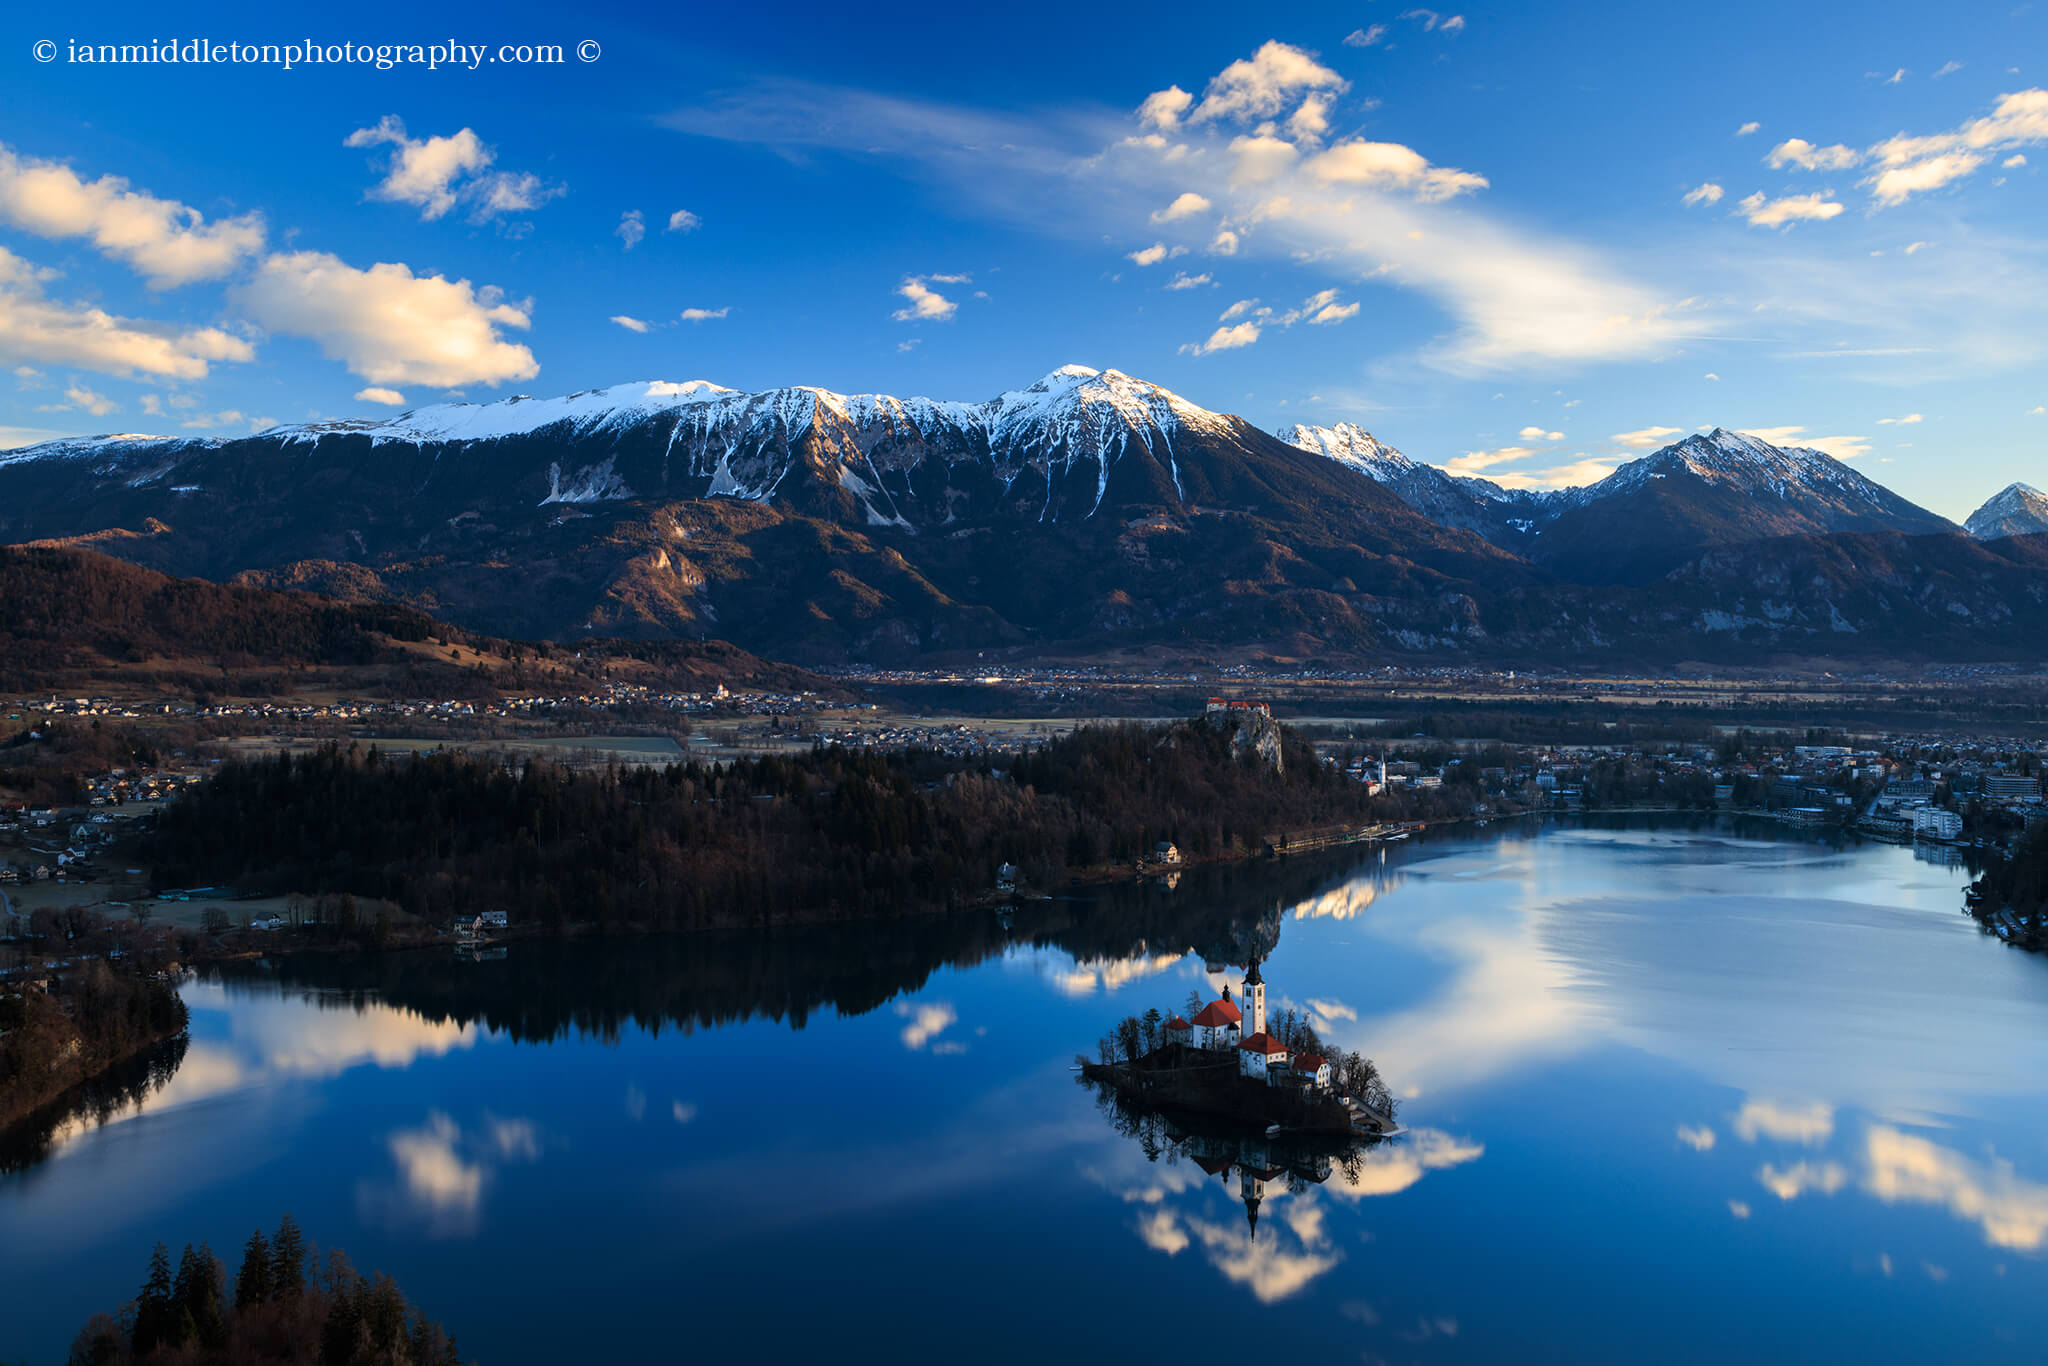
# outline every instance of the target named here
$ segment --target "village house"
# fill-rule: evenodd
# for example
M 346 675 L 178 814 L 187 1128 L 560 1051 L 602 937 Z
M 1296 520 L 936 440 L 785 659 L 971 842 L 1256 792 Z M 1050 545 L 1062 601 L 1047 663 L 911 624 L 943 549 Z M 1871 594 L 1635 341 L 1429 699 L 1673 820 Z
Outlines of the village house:
M 1206 1049 L 1225 1049 L 1237 1046 L 1243 1015 L 1231 1000 L 1227 986 L 1221 998 L 1205 1006 L 1193 1019 L 1192 1026 L 1200 1031 L 1200 1045 Z
M 1176 1014 L 1165 1021 L 1163 1028 L 1165 1043 L 1170 1046 L 1174 1045 L 1187 1046 L 1191 1043 L 1192 1031 L 1191 1022 Z

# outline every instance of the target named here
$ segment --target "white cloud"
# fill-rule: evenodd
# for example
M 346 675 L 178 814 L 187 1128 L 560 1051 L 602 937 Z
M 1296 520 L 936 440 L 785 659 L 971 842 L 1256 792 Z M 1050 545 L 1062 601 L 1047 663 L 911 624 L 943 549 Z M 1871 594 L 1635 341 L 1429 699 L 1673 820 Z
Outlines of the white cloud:
M 1171 258 L 1186 255 L 1186 248 L 1178 246 L 1169 248 L 1163 243 L 1156 243 L 1151 246 L 1127 254 L 1127 258 L 1142 267 L 1150 266 Z
M 1725 192 L 1722 186 L 1708 181 L 1685 193 L 1682 199 L 1683 204 L 1688 207 L 1704 204 L 1714 204 L 1721 200 Z
M 1249 58 L 1233 62 L 1208 83 L 1202 100 L 1189 117 L 1189 122 L 1198 123 L 1221 119 L 1252 121 L 1275 117 L 1293 97 L 1317 91 L 1344 92 L 1350 84 L 1332 70 L 1319 64 L 1308 52 L 1277 41 L 1267 41 Z
M 1306 145 L 1318 144 L 1330 130 L 1330 112 L 1332 101 L 1329 96 L 1317 94 L 1308 96 L 1287 120 L 1286 129 L 1295 140 Z
M 127 180 L 112 175 L 85 182 L 68 165 L 22 157 L 0 144 L 0 220 L 44 238 L 88 237 L 99 251 L 139 272 L 152 288 L 162 289 L 226 275 L 263 247 L 265 232 L 262 216 L 252 213 L 208 224 L 195 208 L 130 189 Z
M 110 398 L 81 384 L 73 384 L 64 390 L 65 403 L 60 404 L 40 405 L 36 410 L 51 412 L 57 411 L 82 410 L 94 416 L 104 416 L 116 409 L 119 405 Z
M 1403 12 L 1399 17 L 1405 20 L 1413 19 L 1422 23 L 1425 32 L 1432 31 L 1441 31 L 1447 33 L 1462 31 L 1466 27 L 1466 22 L 1462 15 L 1443 16 L 1435 11 L 1418 8 Z
M 1433 203 L 1488 187 L 1485 177 L 1461 170 L 1435 166 L 1414 150 L 1400 144 L 1357 140 L 1330 148 L 1307 161 L 1303 169 L 1314 178 L 1328 184 L 1402 190 L 1413 194 L 1424 203 Z
M 1923 136 L 1899 134 L 1872 147 L 1870 157 L 1884 169 L 1864 182 L 1880 207 L 1896 205 L 1915 194 L 1942 187 L 1975 172 L 1994 154 L 2048 141 L 2048 89 L 2034 88 L 2001 95 L 1991 114 L 1969 121 L 1949 132 Z
M 213 413 L 198 413 L 182 422 L 181 426 L 187 429 L 203 430 L 242 426 L 250 421 L 243 412 L 237 409 L 228 409 Z
M 650 323 L 627 315 L 612 315 L 608 320 L 627 330 L 637 333 L 647 333 L 650 329 Z
M 1193 101 L 1193 96 L 1176 85 L 1149 95 L 1138 108 L 1137 115 L 1141 125 L 1164 130 L 1176 129 Z
M 1715 1146 L 1716 1136 L 1712 1128 L 1704 1125 L 1696 1126 L 1680 1125 L 1677 1130 L 1677 1138 L 1683 1143 L 1697 1151 L 1709 1151 Z
M 1611 458 L 1582 456 L 1576 460 L 1532 472 L 1503 473 L 1491 476 L 1494 482 L 1511 489 L 1550 489 L 1582 486 L 1598 482 L 1614 472 L 1616 462 Z
M 1933 73 L 1933 79 L 1940 79 L 1963 69 L 1964 64 L 1958 61 L 1950 60 Z
M 1765 158 L 1767 164 L 1776 170 L 1793 165 L 1806 170 L 1840 170 L 1855 166 L 1861 159 L 1859 152 L 1844 145 L 1819 146 L 1799 138 L 1791 138 L 1772 148 Z
M 1472 477 L 1481 475 L 1485 470 L 1501 464 L 1523 461 L 1538 453 L 1534 447 L 1510 446 L 1492 450 L 1471 451 L 1444 462 L 1443 467 L 1447 473 L 1459 477 Z
M 1653 426 L 1633 431 L 1614 434 L 1610 439 L 1616 444 L 1632 450 L 1650 450 L 1667 444 L 1668 438 L 1680 434 L 1683 429 L 1675 427 Z
M 1739 1220 L 1748 1220 L 1752 1214 L 1752 1208 L 1747 1202 L 1731 1199 L 1727 1201 L 1727 1206 L 1732 1216 Z
M 671 214 L 667 221 L 666 231 L 688 233 L 692 232 L 702 224 L 701 216 L 687 209 L 678 209 Z
M 1834 218 L 1844 211 L 1844 206 L 1828 197 L 1828 191 L 1788 196 L 1768 201 L 1761 191 L 1740 200 L 1739 209 L 1751 225 L 1770 227 L 1788 226 L 1799 221 L 1824 221 Z
M 1346 305 L 1328 303 L 1321 306 L 1306 321 L 1312 325 L 1332 325 L 1356 316 L 1362 307 L 1356 301 Z
M 1846 461 L 1855 459 L 1869 452 L 1868 438 L 1848 435 L 1817 437 L 1806 436 L 1804 427 L 1794 425 L 1760 429 L 1743 429 L 1741 433 L 1777 446 L 1796 446 L 1819 450 L 1837 459 Z
M 468 205 L 475 220 L 528 211 L 567 192 L 565 186 L 547 184 L 528 172 L 490 171 L 496 155 L 470 127 L 453 134 L 417 139 L 409 136 L 400 117 L 389 114 L 373 126 L 353 131 L 344 141 L 345 147 L 360 148 L 390 144 L 394 148 L 384 178 L 369 190 L 368 198 L 417 206 L 424 220 L 441 218 L 460 203 Z
M 1717 373 L 1709 372 L 1702 377 L 1708 381 L 1719 381 L 1720 377 Z
M 1864 182 L 1881 206 L 1893 206 L 1916 194 L 1936 189 L 1968 176 L 1981 167 L 1985 158 L 1975 153 L 1955 151 L 1884 170 Z
M 1258 186 L 1289 173 L 1299 158 L 1299 148 L 1293 143 L 1267 132 L 1234 137 L 1227 148 L 1232 158 L 1230 182 L 1233 187 Z
M 1521 440 L 1528 441 L 1559 442 L 1564 440 L 1564 434 L 1560 432 L 1546 432 L 1541 426 L 1525 426 L 1518 434 Z
M 1209 212 L 1213 206 L 1208 198 L 1191 191 L 1179 195 L 1165 209 L 1152 213 L 1151 218 L 1154 223 L 1165 223 Z
M 1253 298 L 1236 301 L 1225 310 L 1219 317 L 1218 322 L 1228 322 L 1235 318 L 1246 315 L 1259 305 L 1258 299 Z
M 2001 167 L 2009 169 L 2023 167 L 2028 164 L 2026 155 L 2017 153 L 2008 157 L 2001 162 Z
M 328 253 L 305 251 L 268 256 L 254 279 L 236 291 L 237 301 L 257 323 L 272 332 L 316 340 L 324 353 L 376 385 L 420 384 L 442 388 L 530 379 L 540 370 L 530 349 L 502 339 L 500 329 L 529 327 L 528 306 L 505 302 L 501 291 L 439 276 L 417 276 L 403 263 L 378 263 L 362 271 Z
M 1877 419 L 1877 425 L 1910 425 L 1924 422 L 1924 416 L 1916 412 L 1896 418 Z
M 1214 284 L 1212 277 L 1206 273 L 1191 276 L 1184 271 L 1177 273 L 1164 288 L 1170 291 L 1180 291 L 1193 289 Z
M 1205 342 L 1181 346 L 1180 351 L 1198 356 L 1221 350 L 1237 349 L 1255 344 L 1260 336 L 1260 328 L 1257 323 L 1246 321 L 1233 326 L 1217 327 Z
M 725 306 L 715 309 L 710 309 L 695 307 L 685 308 L 679 316 L 684 321 L 694 323 L 710 320 L 718 320 L 726 318 L 730 312 L 730 306 Z
M 1366 28 L 1355 30 L 1343 39 L 1343 45 L 1363 48 L 1377 45 L 1384 40 L 1387 30 L 1385 24 L 1374 24 Z
M 672 1105 L 672 1116 L 677 1124 L 686 1125 L 694 1121 L 699 1112 L 697 1106 L 680 1100 L 675 1100 Z
M 1336 183 L 1304 174 L 1303 163 L 1323 154 L 1279 137 L 1280 123 L 1193 122 L 1191 104 L 1170 138 L 1134 124 L 1108 125 L 1085 111 L 1017 116 L 841 89 L 782 83 L 676 111 L 662 121 L 687 134 L 782 148 L 826 147 L 907 161 L 990 212 L 1052 234 L 1068 234 L 1081 224 L 1114 238 L 1127 236 L 1177 194 L 1192 191 L 1212 200 L 1223 223 L 1207 250 L 1289 262 L 1315 261 L 1320 272 L 1419 293 L 1447 318 L 1443 331 L 1421 352 L 1423 362 L 1457 373 L 1586 363 L 1663 355 L 1715 320 L 1684 296 L 1637 282 L 1624 255 L 1536 234 L 1520 220 L 1497 219 L 1470 208 L 1467 194 L 1432 205 L 1397 189 Z M 1459 170 L 1443 170 L 1423 187 L 1440 193 L 1474 187 Z M 1271 116 L 1281 121 L 1310 94 L 1336 94 L 1332 89 L 1297 90 Z M 1354 154 L 1341 151 L 1330 167 L 1342 168 Z M 1249 140 L 1271 145 L 1254 155 Z
M 403 407 L 406 401 L 402 393 L 394 389 L 386 387 L 371 386 L 358 391 L 353 396 L 356 401 L 375 403 L 395 407 Z
M 254 348 L 244 339 L 217 328 L 188 328 L 119 318 L 91 305 L 66 305 L 46 298 L 42 287 L 52 276 L 0 247 L 0 361 L 71 367 L 119 377 L 138 373 L 178 379 L 204 379 L 212 362 L 253 360 Z
M 931 277 L 907 277 L 895 292 L 910 302 L 892 314 L 893 319 L 899 321 L 948 321 L 956 314 L 958 304 L 927 287 L 926 280 Z
M 1754 120 L 1743 124 L 1736 130 L 1735 137 L 1745 137 L 1751 135 L 1759 131 L 1762 125 Z
M 1903 250 L 1903 254 L 1911 256 L 1935 244 L 1924 241 L 1914 241 L 1906 246 Z
M 613 233 L 623 242 L 623 250 L 630 251 L 646 237 L 645 217 L 642 211 L 634 209 L 623 213 Z

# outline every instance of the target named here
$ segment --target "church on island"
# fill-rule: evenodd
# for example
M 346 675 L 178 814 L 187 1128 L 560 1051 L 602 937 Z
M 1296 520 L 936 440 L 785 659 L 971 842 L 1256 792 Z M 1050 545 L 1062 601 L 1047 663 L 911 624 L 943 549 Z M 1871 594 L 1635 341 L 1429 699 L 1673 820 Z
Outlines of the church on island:
M 1314 1053 L 1292 1050 L 1266 1032 L 1266 988 L 1259 969 L 1259 959 L 1253 958 L 1242 982 L 1242 1006 L 1232 1000 L 1227 983 L 1220 998 L 1207 1004 L 1191 1021 L 1176 1015 L 1164 1023 L 1166 1041 L 1226 1054 L 1235 1050 L 1239 1075 L 1275 1086 L 1296 1087 L 1318 1092 L 1330 1092 L 1334 1081 L 1330 1060 Z

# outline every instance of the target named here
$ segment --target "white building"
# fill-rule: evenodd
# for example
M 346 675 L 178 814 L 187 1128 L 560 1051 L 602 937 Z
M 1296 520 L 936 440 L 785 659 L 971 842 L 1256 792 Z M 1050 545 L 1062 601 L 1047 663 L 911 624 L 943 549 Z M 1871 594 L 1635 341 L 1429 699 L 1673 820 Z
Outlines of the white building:
M 1958 813 L 1939 807 L 1923 807 L 1912 811 L 1915 836 L 1937 839 L 1953 839 L 1960 836 L 1963 826 L 1962 818 Z
M 1261 1081 L 1267 1081 L 1273 1071 L 1284 1069 L 1289 1055 L 1286 1047 L 1260 1030 L 1246 1038 L 1239 1046 L 1240 1074 Z

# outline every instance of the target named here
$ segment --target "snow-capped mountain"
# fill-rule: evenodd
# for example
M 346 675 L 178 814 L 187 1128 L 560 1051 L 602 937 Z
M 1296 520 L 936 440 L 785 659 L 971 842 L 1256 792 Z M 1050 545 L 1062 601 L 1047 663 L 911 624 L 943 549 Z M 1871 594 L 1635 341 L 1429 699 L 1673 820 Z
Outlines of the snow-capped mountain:
M 178 573 L 399 597 L 509 635 L 708 632 L 737 612 L 764 614 L 736 637 L 781 650 L 790 636 L 833 640 L 806 655 L 875 649 L 1148 628 L 1223 611 L 1254 616 L 1283 595 L 1380 581 L 1403 592 L 1461 582 L 1478 566 L 1519 581 L 1530 573 L 1474 536 L 1434 524 L 1371 480 L 1120 371 L 1071 366 L 980 403 L 846 394 L 804 385 L 747 393 L 705 381 L 644 381 L 558 397 L 426 406 L 392 416 L 279 426 L 241 439 L 197 441 L 127 435 L 48 444 L 0 456 L 0 540 L 89 538 L 117 554 Z M 1429 597 L 1429 629 L 1451 612 Z
M 1711 546 L 1789 535 L 1857 531 L 1895 531 L 1914 534 L 1956 530 L 1953 524 L 1897 495 L 1824 452 L 1808 448 L 1784 448 L 1718 426 L 1623 464 L 1605 478 L 1586 486 L 1549 490 L 1511 490 L 1487 480 L 1455 476 L 1408 458 L 1345 423 L 1335 428 L 1293 427 L 1282 435 L 1290 443 L 1370 473 L 1416 508 L 1437 521 L 1474 530 L 1495 543 L 1585 581 L 1636 580 L 1664 572 Z
M 1976 539 L 1989 540 L 2012 536 L 2048 533 L 2048 494 L 2024 483 L 2014 482 L 1988 500 L 1966 519 L 1965 528 Z
M 453 403 L 417 408 L 398 415 L 278 426 L 237 443 L 124 435 L 53 442 L 0 456 L 0 464 L 70 459 L 135 482 L 170 479 L 172 463 L 229 445 L 274 444 L 296 458 L 332 442 L 473 450 L 545 443 L 571 456 L 534 471 L 538 504 L 598 503 L 681 493 L 759 501 L 798 491 L 786 481 L 804 465 L 842 492 L 867 523 L 913 528 L 924 511 L 947 521 L 958 493 L 950 476 L 964 464 L 1011 496 L 1033 499 L 1045 519 L 1091 515 L 1108 495 L 1111 473 L 1128 460 L 1148 482 L 1157 473 L 1186 500 L 1173 447 L 1191 434 L 1228 439 L 1242 424 L 1119 371 L 1066 366 L 1023 388 L 979 404 L 839 393 L 804 385 L 746 394 L 708 381 L 642 381 L 552 398 L 521 396 L 486 404 Z
M 1280 430 L 1279 438 L 1300 449 L 1316 453 L 1362 473 L 1388 488 L 1413 508 L 1442 525 L 1474 531 L 1494 543 L 1519 553 L 1538 521 L 1548 519 L 1551 494 L 1505 488 L 1488 480 L 1452 475 L 1436 465 L 1415 461 L 1353 424 L 1341 422 L 1332 427 L 1297 425 Z

